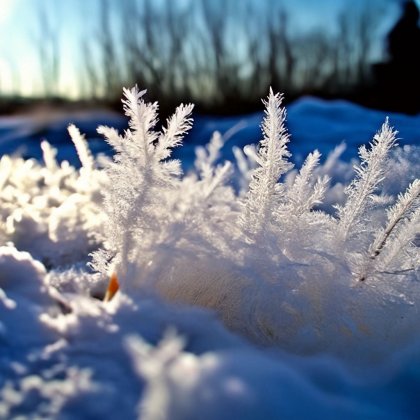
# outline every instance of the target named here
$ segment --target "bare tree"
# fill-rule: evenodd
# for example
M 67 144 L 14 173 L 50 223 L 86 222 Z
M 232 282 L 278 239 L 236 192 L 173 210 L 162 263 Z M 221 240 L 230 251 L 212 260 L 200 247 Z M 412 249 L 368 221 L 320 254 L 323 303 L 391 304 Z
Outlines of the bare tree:
M 111 4 L 109 0 L 102 0 L 100 3 L 100 13 L 99 13 L 101 24 L 97 34 L 98 44 L 101 54 L 101 60 L 103 72 L 103 79 L 102 83 L 105 95 L 111 98 L 115 98 L 120 92 L 122 81 L 120 73 L 121 63 L 117 53 L 116 38 L 111 25 L 111 16 L 113 12 L 111 8 Z
M 358 43 L 356 54 L 356 61 L 355 66 L 357 74 L 357 79 L 361 85 L 366 83 L 369 76 L 370 69 L 371 67 L 370 58 L 372 51 L 372 47 L 375 36 L 376 29 L 380 20 L 381 14 L 377 7 L 373 6 L 372 3 L 368 3 L 359 13 L 356 19 L 356 39 Z
M 201 0 L 179 3 L 172 0 L 163 0 L 158 4 L 152 0 L 126 0 L 113 10 L 109 0 L 99 2 L 100 9 L 99 18 L 101 27 L 94 44 L 85 43 L 82 49 L 84 55 L 85 77 L 93 85 L 102 85 L 100 90 L 86 89 L 93 97 L 103 91 L 116 96 L 121 86 L 136 83 L 142 86 L 147 86 L 154 97 L 167 104 L 172 101 L 191 100 L 203 104 L 224 105 L 234 102 L 254 102 L 256 98 L 263 96 L 268 86 L 296 95 L 302 92 L 313 91 L 333 93 L 344 92 L 348 88 L 368 81 L 373 40 L 379 16 L 369 7 L 338 16 L 337 33 L 329 33 L 322 28 L 306 33 L 293 31 L 289 14 L 281 6 L 276 8 L 260 7 L 250 0 L 239 2 L 232 0 Z M 93 58 L 93 50 L 101 57 L 99 67 Z M 115 15 L 120 17 L 119 26 L 115 24 Z
M 268 50 L 268 64 L 269 84 L 276 90 L 289 91 L 293 90 L 293 81 L 294 77 L 296 60 L 293 42 L 289 34 L 289 16 L 285 10 L 281 8 L 276 13 L 267 15 L 267 28 Z
M 39 27 L 36 39 L 36 44 L 39 54 L 39 61 L 42 81 L 44 93 L 46 97 L 57 96 L 59 88 L 60 66 L 60 43 L 58 25 L 57 21 L 54 22 L 53 19 L 49 13 L 46 4 L 41 2 L 39 3 L 38 16 Z
M 349 84 L 353 77 L 352 70 L 352 47 L 353 37 L 351 31 L 352 22 L 349 13 L 345 10 L 340 13 L 338 17 L 338 33 L 335 40 L 334 68 L 335 72 L 334 78 L 338 88 L 342 88 L 344 86 Z
M 102 90 L 101 75 L 94 57 L 95 53 L 93 45 L 85 40 L 81 40 L 82 50 L 82 69 L 83 77 L 81 78 L 83 81 L 82 85 L 83 87 L 83 96 L 88 99 L 92 100 L 96 100 L 105 95 L 105 94 Z

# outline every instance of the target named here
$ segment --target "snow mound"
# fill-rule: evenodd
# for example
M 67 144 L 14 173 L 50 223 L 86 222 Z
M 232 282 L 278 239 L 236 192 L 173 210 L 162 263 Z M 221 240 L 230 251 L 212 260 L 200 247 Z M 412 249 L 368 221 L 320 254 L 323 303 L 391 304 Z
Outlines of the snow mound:
M 0 237 L 5 245 L 0 247 L 0 417 L 83 418 L 202 419 L 223 418 L 349 418 L 414 419 L 418 410 L 419 360 L 419 250 L 420 216 L 419 146 L 397 146 L 395 131 L 387 119 L 368 146 L 359 148 L 359 160 L 343 161 L 345 147 L 341 144 L 322 161 L 319 151 L 313 151 L 296 170 L 290 162 L 289 134 L 280 95 L 269 92 L 262 127 L 262 139 L 259 146 L 233 147 L 234 162 L 225 161 L 225 150 L 244 127 L 222 134 L 215 132 L 207 146 L 196 148 L 193 168 L 183 175 L 180 162 L 169 158 L 191 126 L 191 105 L 181 105 L 160 131 L 156 129 L 158 105 L 145 102 L 141 91 L 125 89 L 124 109 L 131 122 L 123 133 L 103 125 L 98 131 L 115 151 L 113 159 L 93 156 L 84 137 L 75 126 L 68 127 L 80 164 L 78 168 L 57 160 L 57 151 L 47 142 L 42 143 L 43 162 L 4 155 L 0 162 Z M 326 119 L 334 117 L 324 103 L 307 101 L 295 104 L 294 112 L 312 113 Z M 118 278 L 120 289 L 111 301 L 103 301 L 110 273 Z M 347 106 L 337 104 L 335 120 L 344 118 Z

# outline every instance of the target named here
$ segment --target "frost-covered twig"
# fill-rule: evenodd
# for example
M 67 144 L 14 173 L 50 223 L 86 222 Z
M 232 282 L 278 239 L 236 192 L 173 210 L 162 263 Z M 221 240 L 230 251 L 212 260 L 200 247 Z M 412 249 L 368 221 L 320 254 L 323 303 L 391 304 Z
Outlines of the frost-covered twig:
M 317 149 L 314 152 L 309 154 L 298 174 L 296 176 L 292 185 L 287 192 L 287 198 L 288 200 L 285 211 L 289 214 L 297 215 L 301 215 L 310 210 L 317 204 L 320 204 L 325 194 L 329 180 L 328 176 L 319 177 L 313 186 L 312 179 L 314 171 L 319 164 L 319 160 L 321 155 Z
M 126 115 L 130 118 L 129 129 L 121 137 L 113 128 L 99 127 L 98 132 L 103 134 L 116 153 L 114 160 L 106 170 L 109 180 L 108 187 L 104 192 L 105 211 L 108 218 L 106 247 L 93 255 L 93 266 L 100 271 L 105 272 L 109 269 L 109 258 L 113 259 L 112 264 L 118 275 L 118 279 L 123 284 L 128 273 L 141 264 L 136 258 L 144 247 L 143 262 L 148 265 L 149 261 L 151 244 L 158 244 L 160 232 L 164 229 L 164 225 L 169 217 L 164 201 L 164 193 L 173 186 L 175 177 L 181 174 L 180 162 L 176 160 L 167 160 L 171 153 L 172 148 L 179 145 L 185 132 L 191 128 L 191 119 L 192 105 L 182 105 L 177 108 L 175 114 L 167 121 L 167 125 L 160 133 L 154 130 L 157 120 L 158 103 L 146 103 L 142 98 L 146 91 L 139 91 L 136 87 L 132 89 L 124 89 L 124 108 Z
M 174 115 L 167 120 L 167 126 L 162 129 L 155 151 L 156 158 L 162 161 L 171 155 L 172 148 L 179 146 L 182 142 L 182 140 L 186 132 L 190 130 L 192 126 L 192 118 L 190 118 L 194 105 L 190 104 L 185 105 L 181 104 L 176 110 Z
M 219 131 L 215 131 L 212 136 L 209 143 L 205 147 L 201 146 L 196 147 L 195 151 L 196 157 L 194 164 L 195 168 L 202 174 L 208 171 L 210 167 L 214 167 L 216 162 L 219 158 L 221 154 L 221 150 L 225 142 L 225 140 Z
M 56 158 L 57 152 L 57 150 L 51 146 L 46 140 L 42 141 L 40 146 L 43 153 L 43 160 L 45 164 L 47 170 L 52 173 L 56 172 L 58 170 L 58 166 Z
M 377 257 L 385 245 L 390 236 L 398 225 L 416 208 L 420 205 L 419 199 L 420 195 L 420 179 L 417 179 L 410 185 L 405 193 L 400 195 L 398 201 L 388 212 L 388 222 L 386 227 L 376 238 L 370 249 L 370 256 L 372 260 Z
M 365 146 L 361 146 L 359 150 L 359 155 L 361 160 L 361 164 L 355 167 L 356 177 L 346 190 L 347 200 L 344 206 L 338 208 L 338 227 L 337 234 L 340 241 L 344 243 L 352 233 L 358 231 L 358 227 L 364 214 L 375 191 L 380 183 L 384 178 L 387 160 L 390 149 L 396 144 L 396 136 L 397 132 L 391 129 L 387 118 L 380 131 L 374 137 L 369 151 Z
M 405 229 L 404 235 L 406 239 L 410 238 L 414 238 L 417 233 L 414 228 L 415 227 L 414 223 L 416 219 L 416 211 L 417 213 L 417 218 L 420 204 L 420 179 L 416 179 L 407 189 L 404 194 L 400 194 L 397 203 L 388 210 L 388 220 L 385 228 L 381 230 L 369 248 L 368 255 L 368 262 L 364 265 L 370 267 L 381 253 L 390 240 L 390 238 L 398 232 L 399 227 L 405 222 L 405 227 L 407 228 L 411 221 L 413 229 L 411 233 Z M 370 273 L 366 272 L 359 277 L 359 281 L 364 281 Z M 400 241 L 397 246 L 399 246 L 401 252 L 401 245 Z M 415 217 L 410 218 L 411 214 Z
M 290 138 L 285 126 L 286 110 L 281 106 L 282 100 L 282 95 L 276 94 L 270 89 L 268 100 L 263 102 L 266 107 L 264 120 L 262 126 L 263 136 L 256 158 L 258 167 L 254 170 L 248 193 L 245 199 L 243 212 L 240 219 L 240 224 L 249 240 L 253 241 L 261 234 L 266 224 L 270 223 L 273 213 L 279 204 L 284 190 L 284 187 L 278 182 L 281 175 L 288 171 L 292 166 L 286 159 L 291 155 L 287 149 L 287 144 Z
M 75 146 L 78 156 L 86 175 L 90 174 L 94 168 L 94 159 L 89 148 L 87 141 L 84 135 L 81 134 L 78 128 L 74 124 L 69 124 L 68 131 L 73 142 Z

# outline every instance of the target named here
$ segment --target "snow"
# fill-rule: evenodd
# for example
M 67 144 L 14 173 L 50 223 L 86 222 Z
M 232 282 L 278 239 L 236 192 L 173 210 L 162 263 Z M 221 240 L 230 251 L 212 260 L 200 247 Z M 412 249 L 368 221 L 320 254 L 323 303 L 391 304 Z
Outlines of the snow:
M 291 137 L 290 149 L 294 160 L 300 162 L 317 147 L 324 156 L 343 141 L 347 146 L 343 156 L 346 161 L 357 156 L 357 149 L 360 145 L 368 143 L 388 115 L 392 126 L 398 128 L 400 145 L 420 145 L 419 127 L 420 123 L 420 115 L 412 116 L 369 109 L 341 100 L 333 100 L 329 101 L 311 97 L 304 97 L 287 106 L 287 124 Z M 96 132 L 98 125 L 108 125 L 122 131 L 127 125 L 127 118 L 111 111 L 91 111 L 87 112 L 50 113 L 41 112 L 31 115 L 8 117 L 0 117 L 0 154 L 10 154 L 18 152 L 26 158 L 43 158 L 38 143 L 46 138 L 49 143 L 58 148 L 58 161 L 65 159 L 77 167 L 80 163 L 67 133 L 67 128 L 70 123 L 75 124 L 87 136 L 91 150 L 95 153 L 110 153 L 110 148 Z M 195 155 L 195 147 L 207 143 L 215 130 L 226 134 L 229 140 L 223 150 L 223 157 L 233 160 L 232 145 L 241 147 L 258 142 L 261 138 L 260 124 L 263 116 L 262 111 L 251 115 L 224 117 L 194 115 L 194 125 L 190 135 L 186 138 L 183 147 L 174 151 L 174 157 L 181 158 L 185 169 L 191 168 Z
M 268 227 L 261 239 L 243 240 L 239 231 L 231 226 L 240 210 L 236 196 L 245 196 L 257 151 L 250 149 L 242 158 L 242 173 L 235 165 L 213 166 L 225 159 L 234 160 L 233 148 L 260 141 L 262 113 L 238 118 L 195 117 L 194 129 L 174 155 L 181 158 L 185 171 L 194 171 L 195 147 L 207 143 L 215 129 L 223 134 L 200 152 L 195 174 L 189 174 L 179 183 L 179 197 L 167 194 L 160 179 L 160 208 L 150 223 L 157 221 L 155 231 L 134 240 L 139 250 L 133 268 L 122 281 L 123 286 L 111 302 L 102 302 L 108 278 L 86 266 L 92 253 L 105 243 L 109 221 L 102 208 L 102 194 L 107 186 L 106 172 L 100 168 L 108 159 L 92 160 L 82 138 L 71 144 L 66 126 L 72 121 L 87 136 L 92 153 L 109 152 L 95 129 L 98 124 L 108 124 L 121 131 L 126 125 L 126 118 L 106 113 L 0 118 L 1 185 L 0 254 L 0 418 L 28 417 L 55 418 L 227 419 L 324 418 L 415 419 L 419 413 L 420 362 L 419 317 L 420 294 L 418 264 L 409 275 L 378 274 L 364 284 L 354 282 L 349 272 L 359 251 L 387 219 L 384 210 L 420 175 L 420 116 L 389 115 L 391 125 L 399 130 L 400 146 L 391 153 L 376 207 L 368 212 L 369 221 L 355 240 L 334 249 L 337 239 L 324 237 L 335 204 L 346 203 L 346 186 L 354 176 L 353 166 L 359 145 L 368 143 L 384 121 L 386 114 L 343 102 L 304 98 L 288 106 L 287 123 L 291 133 L 290 149 L 297 168 L 314 148 L 321 150 L 323 164 L 313 170 L 314 174 L 333 178 L 321 207 L 329 214 L 292 219 L 278 237 L 274 227 Z M 297 169 L 284 176 L 284 189 L 292 192 Z M 396 262 L 417 261 L 409 247 Z M 136 278 L 154 279 L 153 287 L 147 285 L 128 285 Z M 166 207 L 176 209 L 174 219 L 166 219 Z M 298 190 L 310 195 L 312 183 Z M 8 155 L 21 152 L 25 159 Z M 233 181 L 226 179 L 233 170 Z M 73 139 L 79 135 L 72 127 Z
M 42 153 L 39 145 L 41 141 L 47 139 L 50 144 L 57 148 L 58 153 L 57 157 L 59 161 L 67 160 L 73 165 L 80 165 L 75 149 L 68 136 L 67 128 L 70 123 L 74 123 L 81 131 L 87 135 L 90 141 L 90 149 L 96 153 L 109 151 L 108 147 L 98 135 L 96 131 L 97 127 L 102 124 L 108 124 L 118 129 L 123 129 L 127 124 L 127 119 L 118 114 L 108 111 L 93 111 L 77 112 L 71 111 L 67 113 L 50 110 L 36 110 L 31 114 L 26 114 L 22 116 L 16 116 L 0 117 L 0 154 L 18 154 L 26 159 L 30 158 L 41 159 Z

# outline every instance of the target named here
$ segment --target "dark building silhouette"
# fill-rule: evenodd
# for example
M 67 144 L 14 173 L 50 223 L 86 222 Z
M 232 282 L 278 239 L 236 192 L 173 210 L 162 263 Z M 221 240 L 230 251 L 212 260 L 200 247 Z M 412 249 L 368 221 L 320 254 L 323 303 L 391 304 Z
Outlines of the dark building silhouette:
M 389 59 L 387 62 L 376 64 L 374 67 L 374 73 L 376 81 L 375 91 L 378 102 L 384 107 L 394 110 L 412 113 L 416 113 L 420 112 L 420 29 L 418 25 L 420 13 L 415 2 L 411 0 L 404 2 L 402 14 L 400 18 L 391 30 L 387 38 L 387 51 Z
M 413 56 L 418 52 L 418 48 L 420 44 L 420 28 L 418 27 L 418 23 L 420 14 L 416 4 L 412 1 L 407 1 L 403 6 L 404 8 L 403 13 L 400 19 L 391 30 L 388 36 L 388 52 L 392 61 L 401 65 L 408 64 L 413 60 Z

